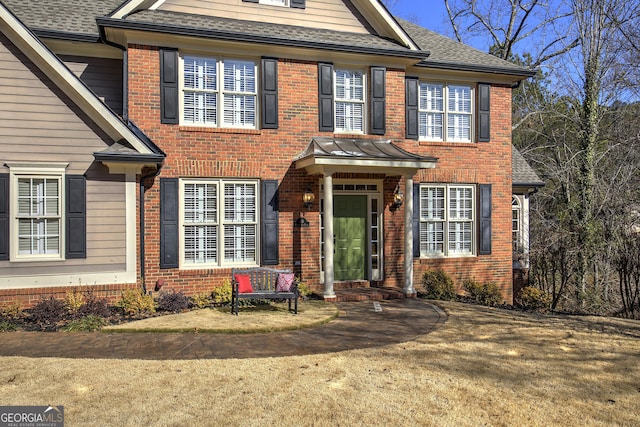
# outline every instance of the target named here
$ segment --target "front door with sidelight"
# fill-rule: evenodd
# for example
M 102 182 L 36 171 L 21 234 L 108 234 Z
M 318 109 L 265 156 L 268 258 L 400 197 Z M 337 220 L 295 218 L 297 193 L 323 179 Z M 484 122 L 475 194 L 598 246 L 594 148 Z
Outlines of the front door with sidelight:
M 334 280 L 367 280 L 367 199 L 367 195 L 334 195 L 334 234 L 335 238 L 334 275 Z

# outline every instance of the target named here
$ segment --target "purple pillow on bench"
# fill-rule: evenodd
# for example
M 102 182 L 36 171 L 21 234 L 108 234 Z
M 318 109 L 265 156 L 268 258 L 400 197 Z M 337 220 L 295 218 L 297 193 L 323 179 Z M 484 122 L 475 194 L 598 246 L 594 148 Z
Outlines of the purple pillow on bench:
M 294 273 L 278 273 L 278 276 L 276 286 L 276 292 L 290 292 L 294 281 L 295 277 Z

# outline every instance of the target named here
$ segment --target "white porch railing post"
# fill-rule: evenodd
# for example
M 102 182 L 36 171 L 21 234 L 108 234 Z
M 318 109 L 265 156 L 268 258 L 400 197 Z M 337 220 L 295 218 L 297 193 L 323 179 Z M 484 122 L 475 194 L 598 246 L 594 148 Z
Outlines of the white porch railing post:
M 333 193 L 332 174 L 327 172 L 324 176 L 324 208 L 323 212 L 324 220 L 324 292 L 323 294 L 324 298 L 335 298 L 335 294 L 333 286 L 334 280 L 334 235 L 333 224 L 334 220 L 333 213 Z
M 405 176 L 405 197 L 404 201 L 405 209 L 404 226 L 405 230 L 404 241 L 404 285 L 403 292 L 407 295 L 415 295 L 416 293 L 413 282 L 413 212 L 414 208 L 420 208 L 413 206 L 413 176 Z

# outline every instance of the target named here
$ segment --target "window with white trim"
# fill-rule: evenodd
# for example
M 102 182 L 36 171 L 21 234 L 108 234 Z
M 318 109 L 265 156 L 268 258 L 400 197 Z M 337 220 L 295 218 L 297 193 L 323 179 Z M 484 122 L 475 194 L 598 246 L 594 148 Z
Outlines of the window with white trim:
M 63 187 L 66 165 L 41 165 L 32 167 L 10 167 L 11 185 L 13 197 L 11 208 L 12 224 L 12 260 L 58 260 L 63 259 L 64 249 Z
M 182 220 L 181 234 L 182 266 L 218 266 L 242 264 L 255 265 L 257 261 L 258 235 L 258 181 L 195 180 L 181 180 Z
M 425 257 L 444 256 L 461 256 L 474 254 L 475 207 L 475 187 L 470 185 L 422 185 L 419 190 L 420 208 L 420 254 Z
M 279 6 L 283 6 L 288 7 L 289 5 L 289 0 L 259 0 L 259 4 L 263 4 Z
M 182 59 L 182 123 L 186 125 L 196 125 L 233 128 L 257 128 L 257 66 L 255 62 L 246 60 L 213 58 L 185 55 Z
M 468 86 L 429 82 L 420 82 L 419 87 L 419 138 L 425 140 L 459 142 L 472 142 L 472 125 L 473 121 L 472 88 Z
M 522 245 L 521 228 L 521 220 L 522 210 L 520 202 L 517 197 L 513 196 L 512 199 L 512 249 L 514 253 L 522 251 L 523 243 Z
M 364 133 L 365 125 L 365 75 L 362 71 L 358 71 L 341 69 L 336 69 L 334 82 L 335 86 L 335 132 Z

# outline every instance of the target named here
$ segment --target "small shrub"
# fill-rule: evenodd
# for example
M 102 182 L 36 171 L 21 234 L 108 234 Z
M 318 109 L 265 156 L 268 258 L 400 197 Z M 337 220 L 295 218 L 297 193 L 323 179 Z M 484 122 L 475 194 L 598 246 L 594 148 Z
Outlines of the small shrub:
M 14 302 L 2 308 L 0 312 L 0 317 L 10 320 L 16 320 L 22 317 L 24 314 L 23 310 L 19 302 Z
M 423 290 L 421 297 L 428 299 L 443 300 L 450 300 L 455 299 L 456 295 L 452 279 L 448 275 L 447 273 L 442 270 L 431 270 L 424 273 L 422 279 L 421 283 Z
M 15 324 L 10 321 L 6 320 L 2 320 L 1 322 L 0 320 L 0 332 L 12 332 L 17 330 L 17 326 Z
M 93 316 L 103 317 L 105 318 L 111 316 L 111 311 L 107 302 L 106 298 L 99 298 L 91 293 L 87 293 L 83 303 L 78 310 L 76 314 L 80 317 Z
M 310 287 L 305 283 L 303 282 L 299 282 L 298 285 L 298 290 L 299 296 L 300 296 L 304 299 L 308 297 L 312 292 Z
M 465 280 L 463 285 L 468 297 L 476 303 L 489 306 L 494 306 L 502 303 L 503 297 L 497 284 L 493 282 L 487 283 L 482 285 L 473 280 Z
M 212 294 L 213 298 L 213 302 L 217 305 L 223 305 L 231 303 L 232 292 L 232 288 L 230 279 L 225 279 L 222 284 L 214 288 Z
M 102 317 L 94 315 L 89 315 L 69 322 L 63 329 L 63 331 L 68 332 L 91 332 L 99 330 L 108 323 L 107 320 Z
M 549 309 L 552 299 L 551 294 L 532 286 L 526 286 L 521 289 L 515 301 L 525 310 L 545 310 Z
M 160 293 L 157 302 L 157 309 L 160 311 L 166 311 L 175 313 L 182 312 L 190 308 L 191 302 L 190 298 L 181 291 L 177 292 L 174 290 L 170 291 L 164 291 Z
M 121 299 L 116 304 L 116 306 L 122 309 L 125 314 L 132 316 L 138 316 L 145 313 L 151 313 L 155 312 L 155 303 L 151 295 L 146 294 L 140 289 L 131 289 L 122 292 Z
M 209 293 L 200 293 L 202 294 L 197 294 L 191 297 L 191 303 L 194 307 L 198 309 L 202 309 L 206 308 L 210 306 L 212 302 L 211 294 Z
M 84 296 L 81 292 L 77 290 L 73 290 L 66 293 L 64 301 L 66 306 L 70 313 L 77 313 L 82 305 L 84 304 Z
M 61 300 L 56 299 L 52 296 L 48 298 L 43 298 L 30 310 L 29 319 L 32 322 L 42 327 L 49 328 L 55 326 L 59 321 L 63 320 L 67 313 L 65 302 Z

